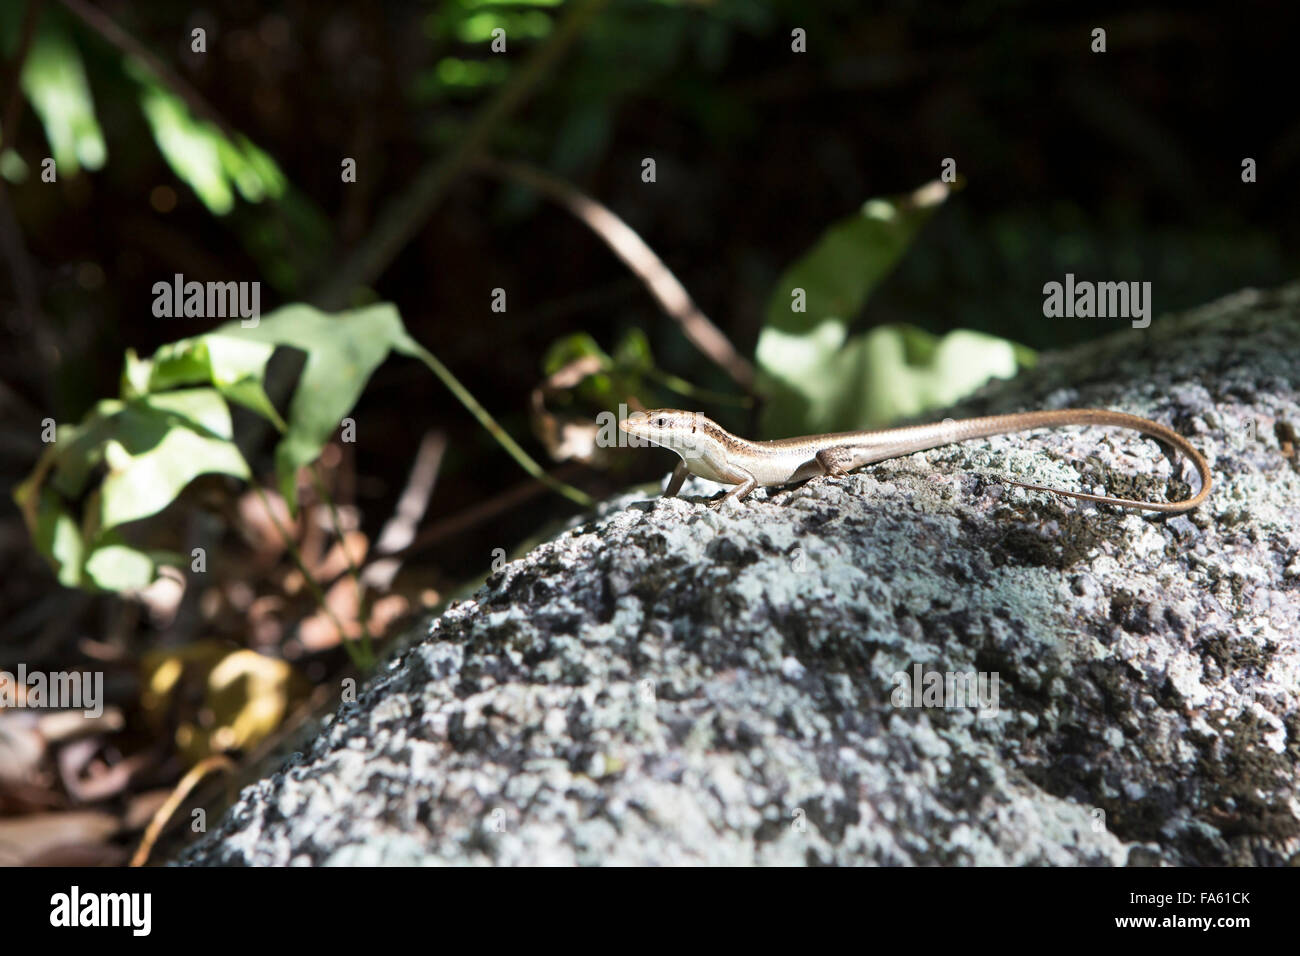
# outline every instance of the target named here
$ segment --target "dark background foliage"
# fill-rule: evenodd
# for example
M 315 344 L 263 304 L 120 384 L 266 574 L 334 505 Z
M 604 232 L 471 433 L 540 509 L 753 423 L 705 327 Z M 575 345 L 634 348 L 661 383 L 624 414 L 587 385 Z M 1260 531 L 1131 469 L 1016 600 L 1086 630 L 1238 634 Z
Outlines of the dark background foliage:
M 1245 285 L 1276 283 L 1295 273 L 1300 122 L 1288 101 L 1295 16 L 1274 5 L 1245 3 L 1203 12 L 1177 5 L 986 3 L 769 3 L 723 0 L 710 4 L 614 3 L 495 143 L 498 154 L 525 157 L 565 176 L 627 218 L 745 353 L 756 339 L 765 297 L 778 271 L 867 197 L 905 191 L 937 175 L 941 158 L 954 156 L 968 186 L 941 211 L 859 320 L 866 325 L 903 319 L 934 331 L 972 327 L 1047 349 L 1101 332 L 1086 323 L 1043 319 L 1041 284 L 1064 274 L 1151 279 L 1159 310 L 1182 308 Z M 151 284 L 176 272 L 196 277 L 267 279 L 266 261 L 294 262 L 264 306 L 310 298 L 315 284 L 427 161 L 454 142 L 489 90 L 438 86 L 442 58 L 490 59 L 453 32 L 467 12 L 454 3 L 129 3 L 102 8 L 194 84 L 226 120 L 277 159 L 307 215 L 283 225 L 262 205 L 242 204 L 219 220 L 166 168 L 139 113 L 113 95 L 121 55 L 95 37 L 79 33 L 110 154 L 104 170 L 45 189 L 31 181 L 12 193 L 40 283 L 50 335 L 25 334 L 11 308 L 3 379 L 31 408 L 67 421 L 114 389 L 126 345 L 145 353 L 160 343 L 205 330 L 211 322 L 153 319 Z M 608 346 L 628 326 L 647 329 L 660 365 L 706 385 L 726 387 L 593 234 L 562 210 L 493 180 L 467 174 L 375 284 L 378 298 L 395 302 L 412 330 L 519 436 L 528 432 L 523 412 L 548 344 L 579 328 Z M 410 444 L 433 422 L 452 431 L 454 448 L 432 509 L 449 513 L 519 478 L 431 376 L 396 362 L 380 372 L 357 412 L 367 424 L 363 495 L 373 497 L 377 521 L 407 464 Z M 22 154 L 43 156 L 41 129 L 28 112 L 16 143 Z M 175 208 L 161 214 L 149 201 L 160 184 L 175 192 Z M 492 287 L 508 289 L 511 311 L 495 315 L 487 308 Z M 358 184 L 339 183 L 339 157 L 358 158 Z M 189 52 L 189 30 L 208 28 L 209 53 Z M 1240 182 L 1241 157 L 1259 160 L 1259 183 Z M 808 30 L 808 54 L 790 54 L 789 31 Z M 1089 31 L 1107 28 L 1108 53 L 1090 53 Z M 657 158 L 658 183 L 641 183 L 640 160 Z M 284 244 L 291 252 L 254 256 L 256 242 Z

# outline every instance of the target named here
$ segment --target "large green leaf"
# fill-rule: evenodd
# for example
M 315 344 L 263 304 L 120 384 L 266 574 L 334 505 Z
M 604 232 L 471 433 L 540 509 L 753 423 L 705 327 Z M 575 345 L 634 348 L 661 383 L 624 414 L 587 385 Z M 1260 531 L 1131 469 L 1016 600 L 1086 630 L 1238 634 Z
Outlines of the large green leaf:
M 975 332 L 959 331 L 940 339 L 920 329 L 904 325 L 882 326 L 850 337 L 849 326 L 872 292 L 895 265 L 948 191 L 941 183 L 930 183 L 910 195 L 867 201 L 856 215 L 833 225 L 806 254 L 786 270 L 771 294 L 756 353 L 767 398 L 761 426 L 765 436 L 870 428 L 957 400 L 995 375 L 1008 376 L 1033 353 L 1014 344 Z M 794 310 L 797 290 L 802 290 L 804 311 Z
M 277 483 L 293 511 L 297 510 L 297 470 L 315 460 L 355 402 L 375 368 L 393 351 L 425 362 L 529 473 L 575 500 L 589 503 L 581 493 L 553 480 L 512 440 L 434 356 L 409 337 L 394 306 L 383 304 L 330 316 L 306 305 L 291 305 L 266 316 L 247 328 L 237 319 L 208 334 L 165 345 L 147 360 L 128 352 L 122 375 L 120 399 L 100 401 L 77 427 L 62 426 L 33 471 L 14 493 L 35 542 L 69 586 L 119 589 L 147 585 L 161 561 L 175 562 L 177 556 L 136 549 L 114 529 L 160 512 L 196 477 L 216 473 L 249 480 L 251 471 L 233 441 L 229 401 L 241 403 L 276 423 L 283 433 L 276 450 Z M 298 349 L 306 357 L 284 423 L 270 402 L 264 387 L 268 360 L 278 345 Z M 91 485 L 102 467 L 102 482 Z
M 291 347 L 306 353 L 304 365 L 290 404 L 287 428 L 275 452 L 278 487 L 291 508 L 297 510 L 296 478 L 298 469 L 315 460 L 348 411 L 353 407 L 374 369 L 393 351 L 419 358 L 425 351 L 407 335 L 396 308 L 387 303 L 333 315 L 296 303 L 261 318 L 256 326 L 244 327 L 238 319 L 219 328 L 216 334 L 243 341 Z
M 152 583 L 157 573 L 157 562 L 150 554 L 125 544 L 116 535 L 106 535 L 104 541 L 92 551 L 84 563 L 83 570 L 85 582 L 99 589 L 117 592 L 142 589 Z
M 156 557 L 130 547 L 113 529 L 160 512 L 198 475 L 216 473 L 249 479 L 249 468 L 231 439 L 231 414 L 220 392 L 213 388 L 194 388 L 135 396 L 125 401 L 100 401 L 77 427 L 61 427 L 30 477 L 13 493 L 37 546 L 55 568 L 61 583 L 69 586 L 117 588 L 145 586 L 154 574 Z M 105 468 L 101 483 L 92 488 L 89 481 L 101 464 Z M 73 517 L 73 504 L 81 500 L 81 522 Z
M 109 470 L 101 485 L 99 530 L 106 530 L 155 514 L 172 501 L 196 476 L 215 473 L 246 479 L 250 477 L 249 467 L 232 441 L 229 408 L 216 389 L 200 388 L 150 395 L 127 405 L 120 416 L 120 428 L 116 437 L 105 445 L 104 458 Z

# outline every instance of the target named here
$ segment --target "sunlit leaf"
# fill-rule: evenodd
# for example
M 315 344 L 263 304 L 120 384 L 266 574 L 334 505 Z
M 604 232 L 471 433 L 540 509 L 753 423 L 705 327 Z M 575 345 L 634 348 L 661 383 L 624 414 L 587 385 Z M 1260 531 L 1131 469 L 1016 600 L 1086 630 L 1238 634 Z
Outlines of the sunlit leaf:
M 1026 351 L 1012 343 L 974 332 L 958 331 L 940 339 L 920 329 L 904 325 L 880 326 L 850 337 L 849 326 L 875 288 L 892 269 L 949 190 L 940 183 L 932 183 L 907 196 L 870 200 L 856 215 L 833 225 L 805 255 L 784 272 L 771 295 L 756 353 L 768 399 L 760 425 L 767 436 L 876 427 L 902 417 L 956 401 L 993 377 L 1013 375 Z
M 250 477 L 249 467 L 230 438 L 229 409 L 215 389 L 194 389 L 145 397 L 123 409 L 118 435 L 105 446 L 104 459 L 110 469 L 101 486 L 100 528 L 106 530 L 156 513 L 168 505 L 196 476 L 215 473 L 246 479 Z
M 33 538 L 39 550 L 49 558 L 59 580 L 64 586 L 73 587 L 80 583 L 82 559 L 84 548 L 77 523 L 58 494 L 48 487 L 39 492 L 39 505 L 36 512 L 36 526 Z
M 542 364 L 544 373 L 549 376 L 554 374 L 564 367 L 581 358 L 596 357 L 604 364 L 609 364 L 612 360 L 589 333 L 579 332 L 567 336 L 554 342 L 547 351 Z
M 133 62 L 127 70 L 140 84 L 140 104 L 161 152 L 177 176 L 185 181 L 213 214 L 224 215 L 232 209 L 236 190 L 248 202 L 258 202 L 268 197 L 280 197 L 286 188 L 287 180 L 272 159 L 241 135 L 233 143 L 214 123 L 194 117 L 183 100 L 162 86 L 144 66 Z
M 82 167 L 95 171 L 104 165 L 107 153 L 103 136 L 95 116 L 93 101 L 80 53 L 57 23 L 47 21 L 38 31 L 24 64 L 21 80 L 22 89 L 40 119 L 59 171 L 73 176 Z
M 147 585 L 155 572 L 157 558 L 131 548 L 112 529 L 157 513 L 171 503 L 196 476 L 214 473 L 249 479 L 249 468 L 232 440 L 229 409 L 220 393 L 212 387 L 139 395 L 126 401 L 99 401 L 78 426 L 61 426 L 30 476 L 13 493 L 36 545 L 54 567 L 62 584 L 81 587 L 96 586 L 114 590 Z M 89 480 L 101 466 L 105 469 L 102 483 L 92 487 Z M 74 518 L 73 503 L 80 501 L 81 521 Z M 135 361 L 136 373 L 149 364 Z
M 89 583 L 102 590 L 117 592 L 144 589 L 156 578 L 156 565 L 148 554 L 119 541 L 95 548 L 84 562 L 84 573 Z
M 26 181 L 29 174 L 28 166 L 19 154 L 14 149 L 2 149 L 0 153 L 0 175 L 8 182 L 18 185 Z
M 144 391 L 159 392 L 182 385 L 210 384 L 227 398 L 267 418 L 282 431 L 287 427 L 264 391 L 265 368 L 274 350 L 273 344 L 246 340 L 218 334 L 209 334 L 168 344 L 160 348 L 153 357 Z
M 275 451 L 278 488 L 295 511 L 297 469 L 315 460 L 344 417 L 354 405 L 374 369 L 394 350 L 412 356 L 423 350 L 407 336 L 396 308 L 386 304 L 330 315 L 297 303 L 262 317 L 256 326 L 245 328 L 237 320 L 220 327 L 216 334 L 246 341 L 292 347 L 305 353 L 305 362 L 289 408 L 287 429 Z

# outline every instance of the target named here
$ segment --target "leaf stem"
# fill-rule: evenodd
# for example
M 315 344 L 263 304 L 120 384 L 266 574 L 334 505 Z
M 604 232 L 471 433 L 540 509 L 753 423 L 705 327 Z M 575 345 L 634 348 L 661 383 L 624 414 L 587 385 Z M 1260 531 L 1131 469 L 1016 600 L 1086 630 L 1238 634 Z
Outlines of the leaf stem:
M 491 415 L 439 360 L 429 351 L 408 336 L 408 341 L 402 344 L 406 353 L 422 361 L 526 472 L 548 487 L 582 507 L 591 507 L 595 502 L 593 498 L 582 491 L 552 477 L 518 445 Z

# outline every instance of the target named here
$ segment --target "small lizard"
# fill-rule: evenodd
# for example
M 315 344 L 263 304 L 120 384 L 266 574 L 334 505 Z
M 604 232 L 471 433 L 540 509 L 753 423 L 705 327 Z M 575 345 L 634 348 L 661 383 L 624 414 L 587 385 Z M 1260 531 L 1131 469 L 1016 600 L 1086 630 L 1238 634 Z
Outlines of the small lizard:
M 715 504 L 746 497 L 755 487 L 785 485 L 821 475 L 841 475 L 868 464 L 961 441 L 1045 427 L 1077 425 L 1105 425 L 1133 429 L 1174 446 L 1194 464 L 1202 485 L 1196 495 L 1179 502 L 1147 502 L 1074 492 L 1012 481 L 1012 485 L 1085 500 L 1167 513 L 1182 513 L 1196 508 L 1208 498 L 1212 480 L 1208 462 L 1182 435 L 1159 423 L 1133 415 L 1101 409 L 1071 409 L 1024 412 L 878 430 L 835 433 L 760 442 L 750 441 L 731 434 L 701 413 L 667 408 L 629 414 L 619 425 L 625 432 L 676 452 L 682 459 L 673 471 L 664 497 L 676 496 L 688 474 L 736 486 Z

